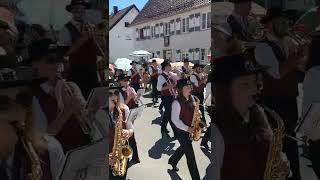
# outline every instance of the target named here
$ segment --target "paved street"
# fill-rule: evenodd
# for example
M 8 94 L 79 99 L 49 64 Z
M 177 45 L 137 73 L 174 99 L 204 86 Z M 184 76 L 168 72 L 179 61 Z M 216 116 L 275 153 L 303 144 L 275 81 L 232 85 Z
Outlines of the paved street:
M 152 107 L 146 107 L 143 113 L 142 117 L 137 120 L 134 125 L 135 131 L 135 135 L 138 146 L 139 155 L 142 163 L 131 166 L 128 171 L 128 179 L 133 180 L 171 180 L 169 179 L 178 180 L 191 180 L 190 174 L 188 170 L 185 155 L 178 164 L 179 172 L 175 173 L 167 170 L 172 167 L 167 163 L 169 158 L 174 152 L 179 145 L 178 141 L 165 136 L 166 137 L 161 137 L 160 129 L 160 125 L 161 121 L 160 114 L 157 106 L 156 108 Z M 200 148 L 200 141 L 193 143 L 195 154 L 200 175 L 201 178 L 205 178 L 206 170 L 210 163 L 209 156 L 210 153 L 206 151 L 202 151 Z M 151 102 L 151 99 L 142 99 L 144 104 Z M 168 128 L 170 131 L 170 136 L 173 137 L 172 131 L 168 123 Z M 209 117 L 206 119 L 209 120 Z
M 185 156 L 182 159 L 178 164 L 179 172 L 175 173 L 167 170 L 172 167 L 167 164 L 169 158 L 174 152 L 179 145 L 178 141 L 167 137 L 161 137 L 160 128 L 161 119 L 158 109 L 158 104 L 155 108 L 150 105 L 151 99 L 147 98 L 143 98 L 142 101 L 146 106 L 142 115 L 134 124 L 136 140 L 137 140 L 141 163 L 130 166 L 128 173 L 128 180 L 191 180 L 191 178 L 187 166 Z M 193 143 L 200 175 L 204 179 L 209 179 L 206 176 L 210 170 L 210 159 L 209 161 L 210 152 L 200 149 L 200 141 Z M 311 165 L 310 161 L 302 157 L 300 158 L 301 166 L 302 180 L 317 180 L 313 171 L 308 165 Z M 173 137 L 172 131 L 168 124 L 168 128 L 170 131 L 170 136 Z M 208 116 L 206 120 L 210 120 Z

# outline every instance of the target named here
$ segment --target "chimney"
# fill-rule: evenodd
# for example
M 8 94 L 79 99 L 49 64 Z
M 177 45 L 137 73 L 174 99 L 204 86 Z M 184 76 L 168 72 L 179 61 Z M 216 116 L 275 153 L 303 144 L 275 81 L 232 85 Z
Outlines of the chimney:
M 118 13 L 118 7 L 117 6 L 113 6 L 113 13 L 114 15 Z

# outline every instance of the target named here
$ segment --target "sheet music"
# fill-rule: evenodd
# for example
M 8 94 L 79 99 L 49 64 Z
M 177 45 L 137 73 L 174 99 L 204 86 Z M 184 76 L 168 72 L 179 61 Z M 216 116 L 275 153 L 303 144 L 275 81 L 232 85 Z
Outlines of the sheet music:
M 79 148 L 75 150 L 69 151 L 66 156 L 66 159 L 64 165 L 56 179 L 57 180 L 104 180 L 108 179 L 109 175 L 109 171 L 107 163 L 108 145 L 108 139 L 106 138 L 90 145 Z
M 143 105 L 140 106 L 131 110 L 128 118 L 128 121 L 132 121 L 130 122 L 134 123 L 134 121 L 140 117 L 141 117 L 144 107 Z

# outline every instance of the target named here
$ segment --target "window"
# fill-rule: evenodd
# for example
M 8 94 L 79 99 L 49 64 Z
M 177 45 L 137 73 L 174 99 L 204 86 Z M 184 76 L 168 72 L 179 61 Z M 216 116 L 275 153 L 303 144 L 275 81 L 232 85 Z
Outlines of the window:
M 205 54 L 205 49 L 201 49 L 201 59 L 199 60 L 204 61 L 205 60 L 206 52 Z
M 182 59 L 190 58 L 189 57 L 189 52 L 187 50 L 183 50 L 185 51 L 182 51 Z
M 174 25 L 176 24 L 174 22 L 176 21 L 172 20 L 170 22 L 170 34 L 173 35 L 174 35 L 175 29 Z
M 156 24 L 155 29 L 155 36 L 158 37 L 159 33 L 159 26 L 160 25 Z
M 160 57 L 160 51 L 157 51 L 156 55 L 159 59 Z
M 162 37 L 164 33 L 164 27 L 162 22 L 160 25 L 160 33 Z
M 206 29 L 207 21 L 207 14 L 205 13 L 203 14 L 202 15 L 202 27 L 201 25 L 202 29 Z
M 210 12 L 208 13 L 207 14 L 207 28 L 211 28 L 211 12 Z
M 186 32 L 186 19 L 182 19 L 182 32 Z
M 194 23 L 195 27 L 200 27 L 200 13 L 195 15 L 195 21 L 194 19 L 195 22 Z
M 136 28 L 136 39 L 139 40 L 139 34 L 140 36 L 139 31 L 139 30 L 140 29 Z
M 140 29 L 139 38 L 140 39 L 144 39 L 144 29 Z
M 181 29 L 181 23 L 180 19 L 177 19 L 176 22 L 176 27 L 175 27 L 177 31 L 180 31 Z

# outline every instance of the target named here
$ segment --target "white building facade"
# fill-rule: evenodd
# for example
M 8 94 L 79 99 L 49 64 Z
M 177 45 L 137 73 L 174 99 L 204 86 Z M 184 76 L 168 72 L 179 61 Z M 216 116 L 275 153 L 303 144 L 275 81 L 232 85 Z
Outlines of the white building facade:
M 134 32 L 135 39 L 134 40 L 134 44 L 135 50 L 145 50 L 153 54 L 153 57 L 157 57 L 169 60 L 173 62 L 181 61 L 186 58 L 195 63 L 205 64 L 209 63 L 208 56 L 211 51 L 211 3 L 195 7 L 193 7 L 184 11 L 148 21 L 133 23 L 131 26 Z M 140 13 L 143 13 L 143 9 Z
M 137 6 L 132 5 L 132 8 L 131 6 L 119 11 L 119 12 L 116 13 L 121 13 L 120 17 L 116 17 L 115 16 L 116 20 L 113 24 L 110 24 L 109 35 L 109 60 L 110 64 L 115 62 L 117 58 L 130 58 L 129 55 L 131 53 L 135 50 L 134 45 L 134 30 L 131 28 L 129 26 L 139 13 L 139 10 L 135 7 Z M 128 12 L 123 12 L 123 11 L 127 11 Z

